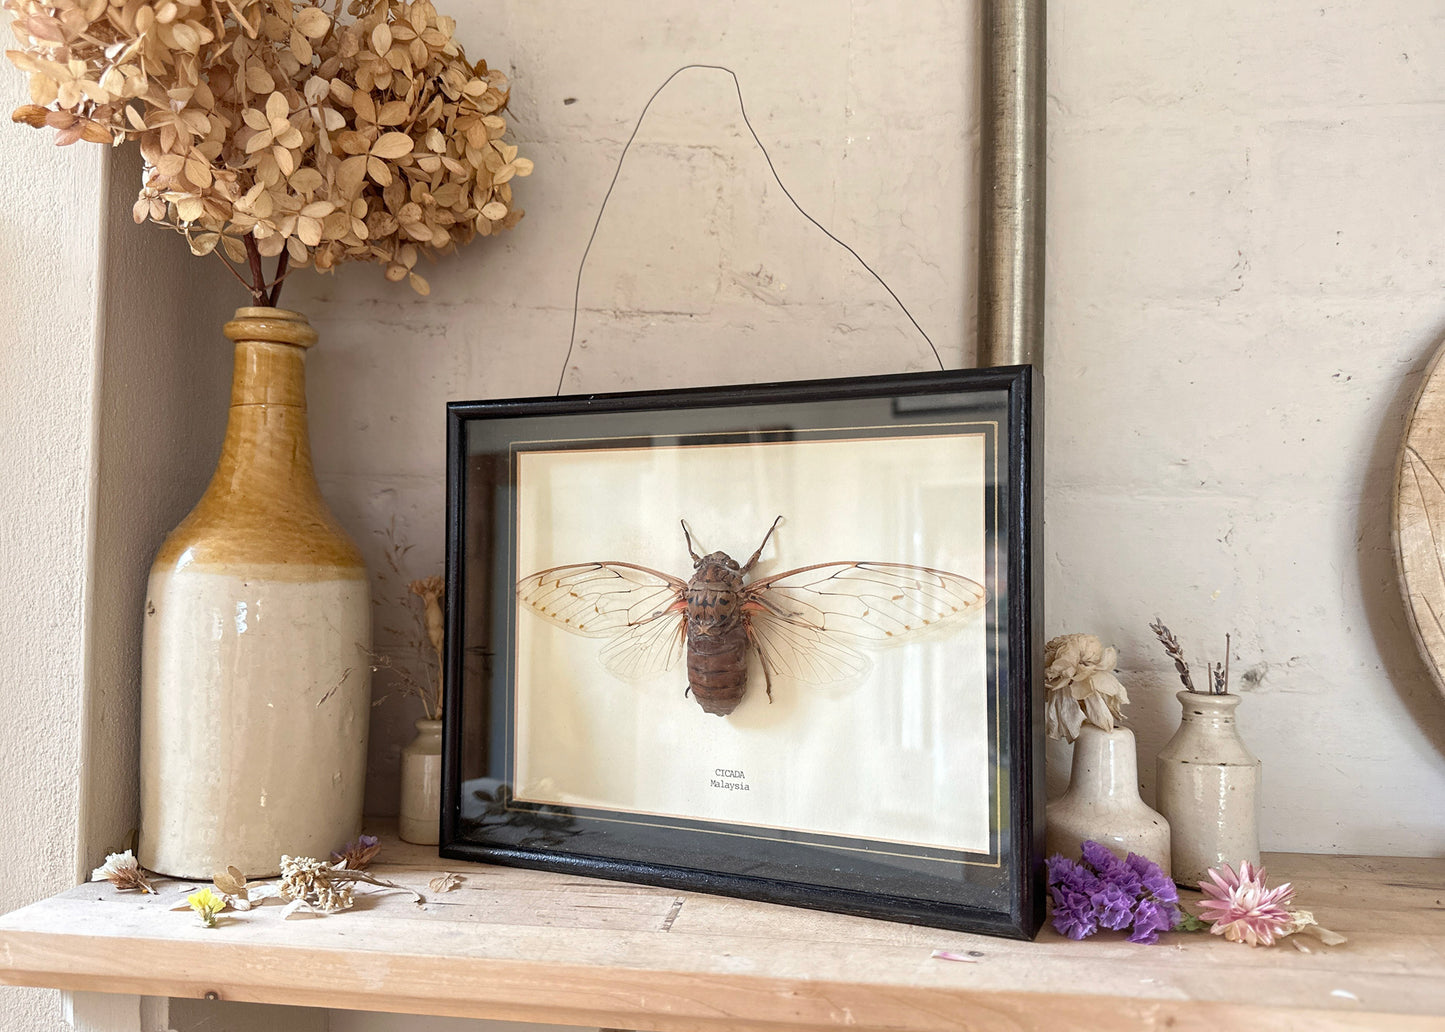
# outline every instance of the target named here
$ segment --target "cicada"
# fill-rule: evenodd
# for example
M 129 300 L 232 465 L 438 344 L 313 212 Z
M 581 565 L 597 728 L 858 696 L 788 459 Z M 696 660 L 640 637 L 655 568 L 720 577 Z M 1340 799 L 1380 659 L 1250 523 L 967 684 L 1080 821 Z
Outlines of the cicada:
M 516 588 L 518 599 L 544 618 L 577 635 L 609 639 L 599 650 L 604 665 L 620 678 L 643 679 L 671 670 L 685 653 L 689 691 L 705 712 L 725 717 L 736 708 L 747 691 L 749 655 L 758 656 L 770 703 L 775 675 L 807 683 L 828 683 L 860 678 L 871 665 L 859 646 L 881 646 L 967 616 L 983 608 L 988 593 L 980 583 L 958 574 L 911 564 L 863 561 L 828 562 L 801 567 L 749 582 L 749 575 L 781 520 L 779 516 L 747 562 L 741 565 L 721 550 L 698 556 L 686 521 L 680 521 L 694 572 L 688 580 L 625 561 L 584 562 L 545 569 L 522 578 Z

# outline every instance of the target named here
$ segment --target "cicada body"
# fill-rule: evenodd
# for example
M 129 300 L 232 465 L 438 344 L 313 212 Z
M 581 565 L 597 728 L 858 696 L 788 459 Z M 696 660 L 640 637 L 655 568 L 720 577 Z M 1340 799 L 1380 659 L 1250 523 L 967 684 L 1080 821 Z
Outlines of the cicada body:
M 988 595 L 982 585 L 958 574 L 910 564 L 870 562 L 832 562 L 798 568 L 752 582 L 746 580 L 780 521 L 780 516 L 748 561 L 741 565 L 721 551 L 698 556 L 685 522 L 683 528 L 695 572 L 686 580 L 621 560 L 575 564 L 543 570 L 522 579 L 517 586 L 518 598 L 540 615 L 574 633 L 609 639 L 599 653 L 608 670 L 626 679 L 644 679 L 671 669 L 685 653 L 689 692 L 706 712 L 725 717 L 734 711 L 747 693 L 749 655 L 758 656 L 770 702 L 775 674 L 806 683 L 826 683 L 861 677 L 870 665 L 858 646 L 887 644 L 947 621 L 958 620 L 981 609 Z
M 701 558 L 685 590 L 686 666 L 690 692 L 706 712 L 726 716 L 741 702 L 747 686 L 749 636 L 743 608 L 744 573 L 726 553 L 717 552 Z

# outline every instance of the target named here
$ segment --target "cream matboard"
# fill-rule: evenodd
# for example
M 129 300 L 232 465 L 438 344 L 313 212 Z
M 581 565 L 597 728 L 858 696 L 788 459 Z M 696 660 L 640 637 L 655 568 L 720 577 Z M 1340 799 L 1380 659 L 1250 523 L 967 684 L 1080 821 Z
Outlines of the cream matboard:
M 986 624 L 982 613 L 889 648 L 867 650 L 872 668 L 857 682 L 819 686 L 779 677 L 769 704 L 758 663 L 752 660 L 748 693 L 731 716 L 713 717 L 684 695 L 687 681 L 684 665 L 644 682 L 621 681 L 606 670 L 597 654 L 606 640 L 576 636 L 523 608 L 516 615 L 515 789 L 518 799 L 806 831 L 986 853 L 989 847 L 990 786 Z M 903 562 L 949 570 L 984 583 L 988 438 L 981 434 L 646 448 L 519 451 L 517 571 L 523 575 L 568 563 L 626 560 L 687 580 L 692 570 L 679 520 L 687 519 L 700 555 L 718 549 L 745 563 L 777 515 L 785 517 L 750 579 L 813 563 L 851 560 Z

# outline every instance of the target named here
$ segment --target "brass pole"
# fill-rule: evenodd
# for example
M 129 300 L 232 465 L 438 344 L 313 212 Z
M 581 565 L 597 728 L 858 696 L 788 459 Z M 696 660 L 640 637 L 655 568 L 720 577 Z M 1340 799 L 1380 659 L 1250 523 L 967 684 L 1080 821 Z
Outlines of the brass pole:
M 1045 198 L 1045 0 L 982 0 L 979 287 L 978 308 L 978 365 L 1042 364 Z

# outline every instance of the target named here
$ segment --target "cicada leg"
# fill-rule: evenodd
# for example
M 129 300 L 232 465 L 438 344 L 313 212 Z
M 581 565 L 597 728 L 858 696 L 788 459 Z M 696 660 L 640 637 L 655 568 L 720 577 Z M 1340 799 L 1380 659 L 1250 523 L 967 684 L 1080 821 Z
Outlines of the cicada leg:
M 751 571 L 760 558 L 762 552 L 770 538 L 783 518 L 780 514 L 774 522 L 765 536 L 762 542 L 747 562 L 741 569 L 742 574 L 746 574 Z
M 751 624 L 746 624 L 749 645 L 758 657 L 765 676 L 765 688 L 770 705 L 773 700 L 771 689 L 771 669 L 768 661 L 754 636 Z

